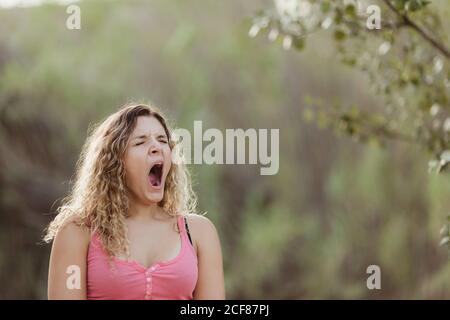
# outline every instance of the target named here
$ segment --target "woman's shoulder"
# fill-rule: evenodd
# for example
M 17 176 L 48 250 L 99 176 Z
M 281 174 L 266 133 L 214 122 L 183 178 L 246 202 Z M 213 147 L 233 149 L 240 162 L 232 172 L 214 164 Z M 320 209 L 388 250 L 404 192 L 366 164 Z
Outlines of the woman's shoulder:
M 186 215 L 185 215 L 187 222 L 196 227 L 202 230 L 210 228 L 214 226 L 213 222 L 207 217 L 203 214 L 194 213 L 190 213 Z
M 217 237 L 217 230 L 213 222 L 207 217 L 203 214 L 191 213 L 185 216 L 187 221 L 191 237 L 193 238 L 196 245 L 196 249 L 200 248 L 206 244 L 207 244 L 213 239 Z
M 82 224 L 81 225 L 76 218 L 72 217 L 66 220 L 61 226 L 57 232 L 54 241 L 59 242 L 61 246 L 86 246 L 89 244 L 91 235 L 90 229 L 86 226 Z

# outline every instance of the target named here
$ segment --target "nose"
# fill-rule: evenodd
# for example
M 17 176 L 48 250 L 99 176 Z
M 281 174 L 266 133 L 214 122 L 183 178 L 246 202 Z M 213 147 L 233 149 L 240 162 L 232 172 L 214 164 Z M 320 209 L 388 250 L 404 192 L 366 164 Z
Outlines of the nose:
M 162 152 L 161 143 L 153 139 L 151 145 L 150 143 L 149 151 L 149 155 L 161 154 Z

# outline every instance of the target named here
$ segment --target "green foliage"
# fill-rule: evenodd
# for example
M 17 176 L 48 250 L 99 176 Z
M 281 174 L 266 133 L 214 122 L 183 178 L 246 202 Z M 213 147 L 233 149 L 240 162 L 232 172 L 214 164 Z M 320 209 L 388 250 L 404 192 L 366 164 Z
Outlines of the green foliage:
M 450 149 L 450 51 L 446 43 L 449 28 L 439 11 L 438 5 L 430 5 L 431 1 L 419 0 L 380 0 L 375 2 L 381 9 L 381 30 L 371 30 L 366 27 L 366 22 L 369 16 L 361 2 L 317 0 L 292 2 L 285 11 L 280 0 L 276 9 L 264 11 L 261 15 L 267 18 L 266 28 L 277 28 L 278 32 L 287 36 L 304 37 L 331 30 L 335 44 L 335 48 L 343 64 L 359 70 L 367 77 L 371 84 L 373 92 L 382 99 L 383 106 L 375 110 L 362 105 L 349 107 L 341 103 L 324 106 L 310 105 L 307 115 L 309 119 L 316 118 L 320 128 L 324 123 L 337 131 L 344 132 L 356 140 L 364 142 L 375 142 L 385 145 L 388 140 L 398 140 L 418 145 L 431 154 L 432 158 L 429 162 L 430 171 L 441 172 L 448 168 Z M 445 237 L 443 243 L 449 243 Z
M 396 8 L 405 12 L 411 11 L 412 12 L 417 11 L 422 9 L 427 5 L 431 3 L 430 1 L 424 0 L 394 0 L 394 4 Z
M 344 122 L 343 129 L 351 135 L 361 135 L 362 140 L 366 140 L 368 134 L 384 140 L 398 137 L 421 145 L 433 154 L 434 159 L 441 160 L 441 155 L 450 148 L 450 89 L 449 69 L 450 52 L 438 37 L 446 38 L 445 28 L 436 9 L 428 6 L 429 1 L 413 0 L 404 0 L 392 2 L 386 0 L 376 2 L 382 9 L 382 29 L 370 31 L 366 26 L 367 15 L 364 7 L 358 2 L 348 4 L 338 1 L 315 0 L 301 2 L 310 4 L 306 7 L 292 6 L 284 10 L 280 4 L 276 10 L 266 10 L 255 18 L 255 24 L 262 29 L 277 29 L 279 34 L 304 41 L 315 33 L 331 30 L 335 41 L 337 51 L 342 62 L 363 72 L 369 80 L 375 93 L 383 98 L 385 107 L 375 113 L 377 120 L 384 120 L 373 127 L 370 122 L 358 117 L 348 117 L 345 113 L 331 112 L 338 123 Z M 424 11 L 409 17 L 408 12 Z M 360 113 L 368 117 L 373 111 Z M 362 122 L 367 122 L 367 127 L 361 126 Z M 365 106 L 360 106 L 360 110 L 365 110 Z

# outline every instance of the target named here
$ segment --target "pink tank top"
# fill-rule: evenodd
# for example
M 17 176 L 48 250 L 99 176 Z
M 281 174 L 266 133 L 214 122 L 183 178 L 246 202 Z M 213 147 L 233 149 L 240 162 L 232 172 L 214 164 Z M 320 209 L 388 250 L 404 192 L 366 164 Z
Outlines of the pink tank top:
M 130 300 L 139 300 L 143 299 L 150 300 L 186 300 L 193 299 L 193 292 L 196 286 L 198 275 L 198 262 L 195 250 L 189 240 L 182 215 L 177 220 L 181 241 L 181 250 L 175 258 L 164 262 L 157 262 L 148 268 L 135 261 L 127 261 L 116 257 L 112 258 L 114 268 L 112 269 L 98 235 L 92 235 L 87 258 L 87 299 Z

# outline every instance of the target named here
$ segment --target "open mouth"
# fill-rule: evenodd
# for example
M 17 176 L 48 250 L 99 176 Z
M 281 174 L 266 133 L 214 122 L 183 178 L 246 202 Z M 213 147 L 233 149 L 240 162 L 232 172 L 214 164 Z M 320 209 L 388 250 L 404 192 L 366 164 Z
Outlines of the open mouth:
M 163 165 L 162 163 L 157 163 L 152 166 L 149 172 L 149 178 L 151 185 L 155 187 L 159 187 L 161 184 L 162 175 Z

